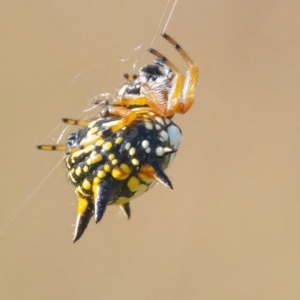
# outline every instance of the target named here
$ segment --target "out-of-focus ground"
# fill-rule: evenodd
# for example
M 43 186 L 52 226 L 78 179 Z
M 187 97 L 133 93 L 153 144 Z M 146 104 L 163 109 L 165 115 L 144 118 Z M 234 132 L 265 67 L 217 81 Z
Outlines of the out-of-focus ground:
M 173 191 L 159 185 L 132 203 L 133 216 L 129 223 L 115 207 L 110 207 L 97 227 L 92 222 L 85 234 L 76 244 L 72 245 L 72 234 L 76 217 L 76 199 L 73 188 L 67 180 L 63 162 L 52 170 L 64 154 L 37 151 L 35 145 L 41 143 L 55 143 L 65 126 L 56 127 L 62 117 L 87 116 L 83 111 L 95 95 L 108 92 L 113 95 L 123 82 L 122 75 L 151 62 L 154 58 L 146 51 L 155 35 L 153 47 L 165 54 L 183 70 L 186 66 L 178 55 L 160 36 L 171 8 L 171 3 L 157 34 L 155 34 L 167 1 L 80 1 L 2 1 L 0 16 L 0 31 L 1 171 L 1 225 L 25 199 L 28 203 L 0 235 L 0 299 L 44 299 L 207 299 L 211 300 L 300 299 L 300 198 L 299 169 L 300 163 L 300 54 L 300 2 L 295 0 L 281 1 L 179 1 L 166 29 L 189 53 L 200 69 L 195 105 L 186 115 L 174 117 L 184 132 L 185 139 L 171 168 L 168 173 L 175 187 Z

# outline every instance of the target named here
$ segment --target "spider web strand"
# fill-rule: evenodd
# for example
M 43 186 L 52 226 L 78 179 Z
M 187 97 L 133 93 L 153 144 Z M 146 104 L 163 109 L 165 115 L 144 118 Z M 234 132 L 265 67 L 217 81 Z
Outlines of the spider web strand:
M 58 162 L 52 169 L 40 182 L 32 191 L 18 206 L 3 223 L 0 227 L 0 235 L 4 232 L 13 221 L 26 205 L 29 201 L 37 192 L 40 188 L 46 181 L 59 165 L 65 157 L 65 156 L 58 161 Z

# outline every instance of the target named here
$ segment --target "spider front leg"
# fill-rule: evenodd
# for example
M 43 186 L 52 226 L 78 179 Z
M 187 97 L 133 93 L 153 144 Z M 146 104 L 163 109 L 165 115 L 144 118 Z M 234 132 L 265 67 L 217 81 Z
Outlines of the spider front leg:
M 194 102 L 195 92 L 195 88 L 197 80 L 198 74 L 198 69 L 196 65 L 190 58 L 187 53 L 183 50 L 177 42 L 168 35 L 165 33 L 163 33 L 162 36 L 164 38 L 176 49 L 187 63 L 189 67 L 189 68 L 186 73 L 185 80 L 183 86 L 181 95 L 180 100 L 180 102 L 175 111 L 183 114 L 188 111 Z

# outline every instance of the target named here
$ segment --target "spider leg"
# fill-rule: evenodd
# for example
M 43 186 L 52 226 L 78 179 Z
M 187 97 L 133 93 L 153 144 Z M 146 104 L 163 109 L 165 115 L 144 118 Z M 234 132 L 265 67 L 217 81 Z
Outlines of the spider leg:
M 146 96 L 125 94 L 125 95 L 120 96 L 113 100 L 112 101 L 111 103 L 114 107 L 114 105 L 119 106 L 145 106 L 149 100 L 145 97 Z
M 66 150 L 67 147 L 64 145 L 37 145 L 37 149 L 41 150 L 54 151 L 62 151 Z
M 54 151 L 64 151 L 67 149 L 66 145 L 37 145 L 37 149 L 41 150 Z M 90 121 L 82 120 L 78 120 L 67 118 L 63 118 L 62 121 L 67 124 L 72 125 L 86 126 L 89 122 Z
M 120 107 L 112 106 L 110 107 L 108 107 L 107 110 L 109 114 L 116 115 L 122 117 L 118 123 L 110 127 L 111 132 L 113 133 L 130 124 L 134 121 L 135 121 L 137 117 L 136 113 L 124 107 Z
M 188 71 L 186 73 L 185 80 L 183 85 L 182 92 L 180 99 L 180 104 L 176 109 L 175 111 L 179 113 L 183 113 L 187 112 L 194 102 L 195 90 L 196 83 L 198 74 L 198 69 L 196 65 L 191 59 L 188 55 L 180 46 L 175 40 L 165 33 L 162 33 L 162 37 L 166 39 L 180 54 L 187 63 L 189 67 Z
M 90 122 L 86 120 L 79 120 L 67 118 L 63 118 L 62 121 L 63 122 L 70 125 L 74 125 L 85 126 Z

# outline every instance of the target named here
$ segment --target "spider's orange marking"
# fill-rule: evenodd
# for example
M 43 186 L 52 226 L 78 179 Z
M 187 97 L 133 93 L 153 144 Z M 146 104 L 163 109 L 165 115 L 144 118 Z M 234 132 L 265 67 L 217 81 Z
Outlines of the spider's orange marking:
M 122 107 L 109 107 L 108 110 L 109 113 L 115 115 L 122 117 L 122 119 L 115 125 L 111 126 L 111 128 L 110 128 L 113 133 L 130 124 L 134 121 L 135 121 L 137 117 L 136 113 L 132 111 L 129 109 Z
M 149 165 L 145 165 L 141 166 L 141 167 L 139 171 L 139 175 L 138 173 L 139 178 L 143 181 L 145 181 L 149 179 L 155 179 L 155 171 L 153 167 Z

